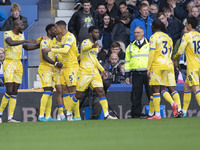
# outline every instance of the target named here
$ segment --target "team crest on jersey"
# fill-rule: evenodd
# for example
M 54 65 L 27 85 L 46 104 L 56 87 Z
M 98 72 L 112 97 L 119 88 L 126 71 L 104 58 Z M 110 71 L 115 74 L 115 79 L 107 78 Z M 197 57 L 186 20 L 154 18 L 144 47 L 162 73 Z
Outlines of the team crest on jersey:
M 89 52 L 95 55 L 97 55 L 99 53 L 93 50 L 92 50 Z
M 87 45 L 87 41 L 84 41 L 82 44 L 82 46 L 86 46 Z
M 47 41 L 44 41 L 44 44 L 47 44 Z
M 72 41 L 72 38 L 68 38 L 67 42 L 68 41 Z

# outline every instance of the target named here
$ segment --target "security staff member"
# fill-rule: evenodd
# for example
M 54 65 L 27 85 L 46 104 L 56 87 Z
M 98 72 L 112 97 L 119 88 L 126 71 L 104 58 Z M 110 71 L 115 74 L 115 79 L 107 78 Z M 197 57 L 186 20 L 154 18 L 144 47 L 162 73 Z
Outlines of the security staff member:
M 146 38 L 144 38 L 144 33 L 143 28 L 138 26 L 139 27 L 136 27 L 134 31 L 135 41 L 132 42 L 134 43 L 130 43 L 126 50 L 125 63 L 126 80 L 125 81 L 126 84 L 130 84 L 130 77 L 132 73 L 132 90 L 131 97 L 132 105 L 131 114 L 132 118 L 144 118 L 144 114 L 142 114 L 141 100 L 143 92 L 143 85 L 145 85 L 145 90 L 148 98 L 150 101 L 150 91 L 149 80 L 147 76 L 147 66 L 148 62 L 149 50 L 150 45 Z

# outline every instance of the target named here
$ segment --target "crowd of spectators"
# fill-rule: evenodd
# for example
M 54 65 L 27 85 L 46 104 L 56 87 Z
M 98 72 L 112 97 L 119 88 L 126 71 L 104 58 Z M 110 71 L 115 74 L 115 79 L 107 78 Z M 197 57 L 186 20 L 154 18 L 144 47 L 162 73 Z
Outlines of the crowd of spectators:
M 165 27 L 165 32 L 172 38 L 174 46 L 178 47 L 182 36 L 183 36 L 185 24 L 185 21 L 188 16 L 193 16 L 197 18 L 199 22 L 198 26 L 195 30 L 200 31 L 200 0 L 128 0 L 124 1 L 122 0 L 116 5 L 118 1 L 112 0 L 76 0 L 77 3 L 82 4 L 82 6 L 72 17 L 69 23 L 68 27 L 70 32 L 74 33 L 77 38 L 80 46 L 81 41 L 89 37 L 87 30 L 91 25 L 95 25 L 99 27 L 100 31 L 100 36 L 101 46 L 100 51 L 97 58 L 100 62 L 105 68 L 109 75 L 109 81 L 112 77 L 111 83 L 123 83 L 125 79 L 124 74 L 118 66 L 124 66 L 125 51 L 126 47 L 135 40 L 134 32 L 135 28 L 139 26 L 143 28 L 144 32 L 144 37 L 148 40 L 153 33 L 151 27 L 153 20 L 158 19 L 164 23 Z M 179 70 L 185 69 L 185 66 L 180 65 Z M 183 62 L 184 56 L 180 57 L 180 63 Z M 120 79 L 114 75 L 121 75 Z

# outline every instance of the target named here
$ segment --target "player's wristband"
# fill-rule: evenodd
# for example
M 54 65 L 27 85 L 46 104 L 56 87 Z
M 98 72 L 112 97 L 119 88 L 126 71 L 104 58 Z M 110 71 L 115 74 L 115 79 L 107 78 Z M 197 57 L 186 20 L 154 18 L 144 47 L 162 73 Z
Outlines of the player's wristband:
M 55 62 L 54 66 L 55 64 L 55 67 L 58 63 L 59 62 Z

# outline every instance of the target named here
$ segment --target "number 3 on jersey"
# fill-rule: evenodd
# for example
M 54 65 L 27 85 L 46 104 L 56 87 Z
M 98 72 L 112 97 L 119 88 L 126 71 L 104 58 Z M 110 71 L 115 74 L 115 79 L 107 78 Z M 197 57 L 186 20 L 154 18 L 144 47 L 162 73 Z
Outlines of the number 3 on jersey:
M 200 49 L 199 51 L 200 47 L 200 41 L 193 41 L 194 47 L 194 53 L 196 54 L 200 54 Z
M 165 45 L 163 46 L 164 50 L 163 48 L 162 53 L 164 55 L 168 53 L 168 49 L 167 46 L 168 42 L 166 41 L 161 42 Z M 171 53 L 171 46 L 169 49 Z

